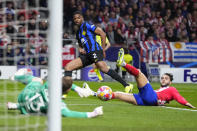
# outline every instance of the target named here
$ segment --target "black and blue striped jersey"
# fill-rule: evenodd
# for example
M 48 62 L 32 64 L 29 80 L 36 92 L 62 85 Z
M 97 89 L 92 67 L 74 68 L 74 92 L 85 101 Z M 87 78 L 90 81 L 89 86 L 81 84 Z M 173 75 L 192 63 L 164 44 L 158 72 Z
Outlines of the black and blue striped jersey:
M 85 49 L 86 53 L 95 52 L 93 51 L 98 51 L 102 50 L 102 48 L 96 40 L 96 35 L 94 31 L 96 30 L 96 26 L 92 24 L 86 23 L 88 22 L 83 22 L 78 31 L 77 32 L 76 37 L 78 41 L 82 46 Z

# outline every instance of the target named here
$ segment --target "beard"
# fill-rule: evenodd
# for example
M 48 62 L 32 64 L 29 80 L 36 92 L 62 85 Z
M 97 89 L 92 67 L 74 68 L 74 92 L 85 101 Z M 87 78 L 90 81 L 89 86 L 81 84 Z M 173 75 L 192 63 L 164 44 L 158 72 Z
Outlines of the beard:
M 171 84 L 168 83 L 164 85 L 161 84 L 161 87 L 167 87 Z

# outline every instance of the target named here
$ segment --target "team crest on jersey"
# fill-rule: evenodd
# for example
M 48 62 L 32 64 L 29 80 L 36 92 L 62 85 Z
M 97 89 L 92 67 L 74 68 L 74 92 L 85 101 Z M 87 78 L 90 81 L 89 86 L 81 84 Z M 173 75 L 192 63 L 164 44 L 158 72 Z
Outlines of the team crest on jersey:
M 82 35 L 84 35 L 85 37 L 86 33 L 85 30 L 84 32 L 83 30 Z

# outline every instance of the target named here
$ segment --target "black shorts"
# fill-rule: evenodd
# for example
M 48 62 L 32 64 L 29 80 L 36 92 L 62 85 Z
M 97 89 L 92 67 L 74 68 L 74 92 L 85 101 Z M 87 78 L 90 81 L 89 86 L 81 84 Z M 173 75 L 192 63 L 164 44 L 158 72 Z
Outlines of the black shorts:
M 85 67 L 94 63 L 97 63 L 99 61 L 103 61 L 103 51 L 102 50 L 100 51 L 90 52 L 90 53 L 83 55 L 82 54 L 78 57 L 81 59 L 83 66 L 84 67 Z

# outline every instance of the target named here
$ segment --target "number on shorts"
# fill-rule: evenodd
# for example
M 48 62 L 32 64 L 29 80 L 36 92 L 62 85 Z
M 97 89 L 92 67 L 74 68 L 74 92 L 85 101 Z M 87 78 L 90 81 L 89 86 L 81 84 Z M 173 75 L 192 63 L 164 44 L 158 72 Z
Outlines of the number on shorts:
M 93 56 L 94 59 L 98 58 L 97 57 L 96 53 L 94 53 Z

